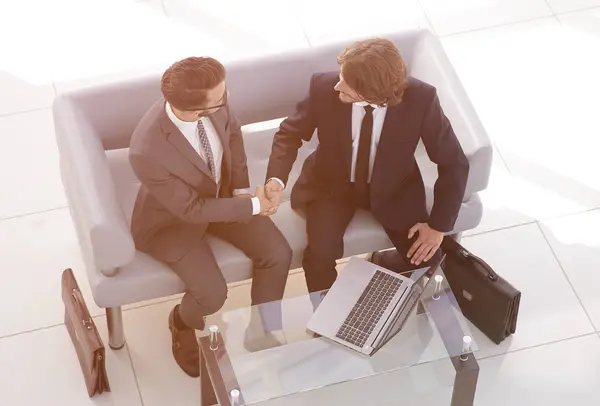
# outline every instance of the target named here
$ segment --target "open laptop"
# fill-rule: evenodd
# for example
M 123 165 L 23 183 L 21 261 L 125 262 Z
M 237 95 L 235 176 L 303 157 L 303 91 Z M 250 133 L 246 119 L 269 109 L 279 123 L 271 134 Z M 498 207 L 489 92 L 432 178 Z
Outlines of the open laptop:
M 399 332 L 421 296 L 426 285 L 422 283 L 424 278 L 428 278 L 427 284 L 442 261 L 443 257 L 431 267 L 417 269 L 411 272 L 417 275 L 422 274 L 416 281 L 359 258 L 351 258 L 311 317 L 307 325 L 307 329 L 366 355 L 372 355 Z

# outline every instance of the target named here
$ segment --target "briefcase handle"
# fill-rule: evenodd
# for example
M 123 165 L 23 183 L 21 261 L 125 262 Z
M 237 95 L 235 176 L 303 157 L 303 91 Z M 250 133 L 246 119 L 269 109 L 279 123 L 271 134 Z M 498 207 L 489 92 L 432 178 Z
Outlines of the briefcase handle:
M 496 282 L 499 278 L 498 274 L 483 260 L 477 256 L 473 254 L 463 247 L 453 238 L 449 236 L 445 236 L 442 243 L 442 250 L 448 252 L 453 253 L 466 259 L 470 259 L 477 263 L 480 266 L 475 268 L 479 269 L 486 274 L 489 279 Z
M 90 314 L 86 310 L 86 306 L 81 293 L 78 289 L 74 288 L 72 290 L 72 296 L 73 298 L 80 308 L 82 313 L 82 323 L 84 327 L 88 330 L 92 330 L 93 326 L 92 321 Z
M 487 275 L 490 280 L 494 281 L 498 281 L 498 274 L 484 261 L 480 258 L 472 254 L 468 251 L 462 248 L 458 253 L 467 259 L 470 259 L 476 262 Z

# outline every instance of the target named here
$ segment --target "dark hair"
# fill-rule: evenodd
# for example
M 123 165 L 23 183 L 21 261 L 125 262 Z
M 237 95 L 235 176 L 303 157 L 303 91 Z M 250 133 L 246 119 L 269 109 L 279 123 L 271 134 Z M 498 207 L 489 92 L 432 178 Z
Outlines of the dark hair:
M 356 42 L 345 49 L 337 59 L 341 69 L 341 73 L 345 82 L 366 101 L 376 104 L 388 104 L 393 105 L 399 103 L 408 85 L 408 79 L 407 68 L 396 46 L 388 39 L 375 38 L 367 40 Z
M 182 110 L 191 110 L 203 107 L 207 101 L 206 96 L 207 90 L 212 89 L 225 80 L 226 72 L 224 67 L 218 60 L 208 57 L 190 57 L 174 63 L 164 72 L 161 81 L 161 91 L 163 96 L 167 102 L 177 109 Z

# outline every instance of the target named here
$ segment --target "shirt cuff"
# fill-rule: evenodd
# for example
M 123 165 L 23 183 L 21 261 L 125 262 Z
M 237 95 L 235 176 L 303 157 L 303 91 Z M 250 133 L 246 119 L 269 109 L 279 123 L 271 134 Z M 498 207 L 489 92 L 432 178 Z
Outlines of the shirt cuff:
M 233 195 L 235 196 L 244 194 L 248 194 L 252 195 L 252 193 L 250 189 L 249 188 L 247 189 L 237 189 L 233 190 Z
M 258 198 L 259 197 L 252 197 L 251 200 L 252 201 L 253 215 L 256 215 L 260 213 L 260 202 Z
M 283 181 L 278 178 L 274 177 L 273 177 L 269 179 L 268 178 L 267 183 L 272 180 L 274 180 L 280 184 L 281 185 L 282 189 L 285 189 L 285 185 L 284 185 Z

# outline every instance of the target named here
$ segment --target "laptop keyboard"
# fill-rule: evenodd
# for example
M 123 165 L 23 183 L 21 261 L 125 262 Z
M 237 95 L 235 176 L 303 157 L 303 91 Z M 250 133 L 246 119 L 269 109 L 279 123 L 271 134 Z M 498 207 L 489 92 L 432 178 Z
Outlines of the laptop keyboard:
M 366 341 L 380 319 L 389 304 L 396 293 L 400 288 L 402 284 L 401 280 L 378 270 L 377 270 L 360 297 L 337 332 L 336 337 L 359 347 L 363 347 Z

